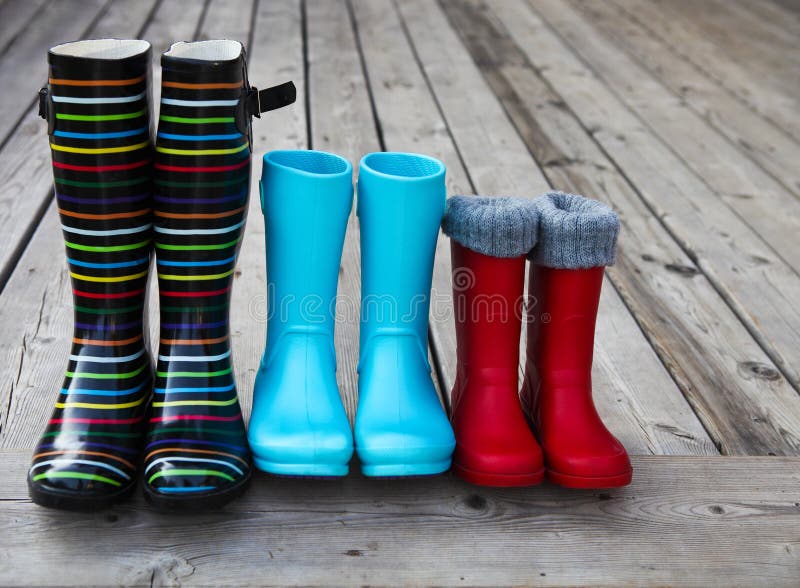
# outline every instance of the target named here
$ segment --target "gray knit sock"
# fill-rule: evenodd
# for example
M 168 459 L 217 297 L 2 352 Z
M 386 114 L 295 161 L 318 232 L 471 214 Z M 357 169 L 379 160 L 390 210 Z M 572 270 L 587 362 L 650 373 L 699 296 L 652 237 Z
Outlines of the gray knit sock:
M 539 213 L 539 223 L 538 244 L 529 257 L 535 263 L 549 267 L 573 269 L 612 265 L 615 261 L 616 243 L 620 225 L 617 214 L 608 206 L 600 202 L 577 195 L 560 192 L 549 192 L 533 201 Z
M 443 232 L 462 245 L 477 252 L 494 257 L 508 258 L 526 255 L 536 243 L 538 213 L 532 201 L 520 198 L 507 197 L 459 196 L 452 196 L 448 201 L 442 224 Z

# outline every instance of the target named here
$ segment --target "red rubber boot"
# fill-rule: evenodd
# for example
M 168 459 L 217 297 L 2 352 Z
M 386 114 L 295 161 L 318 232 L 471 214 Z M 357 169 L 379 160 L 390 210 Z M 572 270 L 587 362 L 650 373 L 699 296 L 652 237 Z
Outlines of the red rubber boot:
M 597 413 L 592 397 L 591 371 L 596 318 L 605 265 L 613 263 L 618 224 L 617 216 L 605 205 L 573 195 L 552 193 L 536 201 L 540 214 L 539 241 L 530 270 L 529 293 L 533 302 L 529 310 L 526 372 L 523 387 L 523 403 L 535 427 L 544 452 L 548 479 L 564 487 L 596 489 L 623 486 L 631 483 L 632 469 L 626 450 L 608 430 Z
M 527 423 L 519 398 L 518 373 L 523 291 L 525 275 L 525 252 L 535 241 L 535 212 L 530 202 L 504 198 L 452 197 L 449 202 L 444 224 L 445 232 L 451 236 L 451 249 L 457 348 L 457 375 L 451 398 L 451 420 L 456 437 L 453 470 L 458 476 L 471 483 L 490 486 L 528 486 L 540 483 L 544 477 L 544 464 L 541 450 Z M 503 230 L 503 216 L 510 216 L 518 222 Z M 475 218 L 464 211 L 477 211 L 479 227 L 470 228 Z M 489 243 L 482 242 L 493 229 L 495 234 Z M 493 216 L 492 222 L 485 223 L 487 213 Z M 522 238 L 515 238 L 515 227 Z M 495 254 L 489 256 L 474 249 Z

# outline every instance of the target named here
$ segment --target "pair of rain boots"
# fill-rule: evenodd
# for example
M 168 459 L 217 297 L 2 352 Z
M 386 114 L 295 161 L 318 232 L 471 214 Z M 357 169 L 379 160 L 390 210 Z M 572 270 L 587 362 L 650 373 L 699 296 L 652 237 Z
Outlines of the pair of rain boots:
M 493 486 L 526 486 L 540 483 L 546 477 L 556 484 L 573 488 L 611 488 L 631 483 L 631 465 L 624 447 L 605 427 L 593 404 L 591 377 L 595 324 L 605 266 L 614 262 L 619 223 L 616 213 L 601 203 L 575 195 L 553 192 L 532 201 L 510 198 L 454 197 L 449 201 L 442 229 L 451 239 L 458 372 L 452 395 L 452 421 L 457 441 L 453 468 L 456 474 L 472 483 Z M 527 348 L 522 393 L 518 393 L 519 346 L 523 316 L 527 324 Z M 526 255 L 530 260 L 527 306 L 523 304 Z
M 100 39 L 62 44 L 49 50 L 49 85 L 40 92 L 40 113 L 48 124 L 57 202 L 66 246 L 75 312 L 74 333 L 67 371 L 54 411 L 36 449 L 27 480 L 33 501 L 46 506 L 74 509 L 100 509 L 130 494 L 142 474 L 145 496 L 156 508 L 167 509 L 219 507 L 243 491 L 251 475 L 251 459 L 232 369 L 228 319 L 233 272 L 244 228 L 250 183 L 251 117 L 294 101 L 294 86 L 290 83 L 260 92 L 248 83 L 243 46 L 237 41 L 221 40 L 174 44 L 162 57 L 162 96 L 156 144 L 151 143 L 150 44 L 141 40 Z M 160 306 L 160 340 L 155 371 L 147 343 L 147 286 L 153 250 L 157 269 Z
M 288 476 L 333 477 L 346 475 L 355 448 L 364 476 L 386 477 L 433 475 L 449 470 L 455 438 L 431 379 L 427 342 L 429 306 L 435 246 L 445 204 L 445 166 L 433 158 L 407 153 L 372 153 L 361 159 L 357 187 L 357 214 L 360 227 L 361 265 L 360 332 L 358 375 L 358 404 L 353 433 L 337 387 L 334 336 L 338 284 L 343 244 L 353 201 L 352 164 L 337 155 L 315 151 L 277 151 L 265 155 L 260 196 L 266 227 L 268 321 L 266 347 L 255 382 L 253 410 L 248 433 L 256 467 L 272 474 Z M 338 302 L 345 313 L 358 307 L 358 301 L 343 299 Z

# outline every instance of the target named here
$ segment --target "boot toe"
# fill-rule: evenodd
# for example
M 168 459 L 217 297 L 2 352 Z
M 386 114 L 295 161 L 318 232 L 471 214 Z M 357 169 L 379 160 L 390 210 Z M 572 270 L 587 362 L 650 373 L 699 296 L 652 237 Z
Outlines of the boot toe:
M 27 476 L 29 493 L 34 502 L 43 506 L 79 510 L 105 508 L 127 495 L 135 484 L 134 472 L 127 472 L 117 468 L 113 472 L 104 467 L 77 463 L 62 459 L 61 463 L 34 463 Z
M 250 479 L 251 469 L 249 459 L 232 453 L 203 450 L 196 450 L 192 452 L 175 452 L 155 455 L 145 463 L 144 478 L 144 490 L 146 498 L 157 508 L 168 510 L 215 508 L 223 505 L 240 494 Z

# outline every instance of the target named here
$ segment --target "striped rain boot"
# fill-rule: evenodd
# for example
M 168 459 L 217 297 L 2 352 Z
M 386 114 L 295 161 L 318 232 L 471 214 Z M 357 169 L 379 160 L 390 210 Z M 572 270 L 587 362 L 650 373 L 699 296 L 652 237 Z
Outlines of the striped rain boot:
M 146 41 L 105 39 L 74 42 L 54 47 L 49 51 L 49 86 L 40 91 L 40 115 L 48 121 L 57 202 L 64 235 L 75 310 L 74 336 L 66 376 L 52 416 L 36 450 L 28 477 L 29 492 L 34 502 L 46 506 L 75 509 L 100 509 L 127 495 L 134 488 L 145 425 L 145 413 L 152 390 L 152 365 L 146 343 L 143 316 L 151 248 L 151 158 L 149 100 L 150 45 Z
M 248 84 L 243 46 L 238 42 L 224 39 L 189 43 L 176 43 L 162 57 L 163 81 L 155 166 L 154 227 L 161 314 L 160 340 L 155 389 L 145 450 L 144 485 L 145 496 L 155 507 L 166 510 L 220 507 L 243 491 L 251 475 L 251 460 L 233 373 L 229 332 L 229 303 L 236 259 L 244 228 L 250 184 L 251 161 L 250 118 L 294 101 L 294 86 L 290 83 L 260 92 Z

